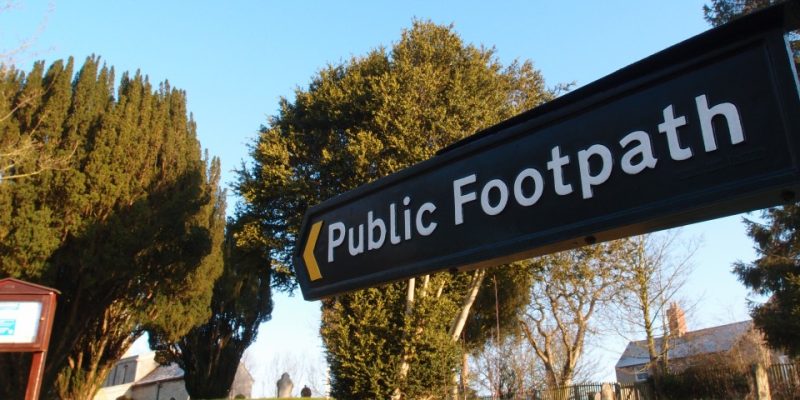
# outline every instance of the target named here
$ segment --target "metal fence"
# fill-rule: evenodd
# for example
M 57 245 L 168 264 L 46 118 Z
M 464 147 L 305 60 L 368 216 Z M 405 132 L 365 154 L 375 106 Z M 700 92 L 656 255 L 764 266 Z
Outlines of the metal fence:
M 550 389 L 534 390 L 523 395 L 517 395 L 486 397 L 480 399 L 495 399 L 500 398 L 534 400 L 592 400 L 599 399 L 605 384 L 614 392 L 614 400 L 655 400 L 654 389 L 651 383 L 646 382 L 631 384 L 609 383 L 590 383 Z M 772 400 L 800 400 L 800 363 L 773 364 L 766 368 Z M 751 378 L 750 387 L 751 395 L 753 390 Z
M 537 390 L 532 393 L 531 400 L 593 400 L 600 397 L 604 385 L 608 385 L 615 395 L 614 399 L 625 400 L 650 400 L 654 398 L 653 393 L 652 386 L 647 383 L 626 384 L 614 383 L 592 383 L 588 384 L 582 384 L 544 390 Z

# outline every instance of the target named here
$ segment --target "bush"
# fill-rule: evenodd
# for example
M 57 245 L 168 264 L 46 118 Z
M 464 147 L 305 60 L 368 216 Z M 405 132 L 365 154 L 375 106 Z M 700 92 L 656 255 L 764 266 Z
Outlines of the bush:
M 668 399 L 732 399 L 745 397 L 750 393 L 749 375 L 745 369 L 724 366 L 693 365 L 678 373 L 669 373 L 662 376 L 659 388 L 661 397 Z

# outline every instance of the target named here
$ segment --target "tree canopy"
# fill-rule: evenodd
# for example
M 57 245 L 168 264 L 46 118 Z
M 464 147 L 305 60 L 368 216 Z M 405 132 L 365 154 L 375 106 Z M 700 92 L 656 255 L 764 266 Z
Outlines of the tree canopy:
M 379 48 L 340 64 L 326 66 L 314 77 L 306 90 L 296 89 L 293 100 L 281 98 L 279 111 L 261 131 L 251 149 L 252 165 L 241 169 L 236 189 L 245 200 L 246 211 L 255 217 L 247 232 L 274 244 L 276 259 L 282 261 L 284 267 L 291 269 L 291 255 L 302 217 L 309 206 L 429 158 L 441 148 L 528 108 L 538 105 L 550 97 L 539 74 L 530 62 L 516 63 L 504 67 L 495 59 L 493 50 L 463 44 L 451 28 L 417 21 L 390 50 Z
M 257 246 L 251 246 L 236 239 L 239 224 L 232 219 L 228 224 L 223 251 L 224 269 L 221 277 L 216 281 L 211 302 L 211 317 L 204 323 L 193 328 L 176 342 L 165 342 L 159 331 L 150 333 L 150 343 L 152 348 L 159 350 L 159 360 L 163 363 L 175 362 L 183 369 L 186 389 L 191 398 L 227 398 L 237 372 L 244 351 L 255 341 L 260 324 L 270 319 L 273 306 L 271 292 L 269 262 L 267 253 Z
M 53 62 L 48 68 L 40 61 L 27 73 L 14 69 L 0 70 L 0 114 L 9 116 L 0 121 L 0 143 L 28 142 L 39 143 L 44 151 L 66 162 L 58 168 L 42 169 L 35 158 L 16 162 L 7 172 L 24 177 L 0 181 L 0 274 L 55 287 L 60 293 L 42 388 L 51 392 L 44 395 L 65 398 L 91 398 L 110 368 L 145 329 L 157 328 L 166 336 L 176 340 L 194 326 L 208 318 L 213 281 L 220 275 L 225 203 L 218 186 L 220 162 L 202 156 L 193 120 L 186 112 L 186 94 L 165 82 L 155 87 L 140 73 L 122 75 L 117 88 L 114 70 L 103 65 L 97 57 L 89 57 L 74 75 L 73 60 Z M 0 357 L 0 372 L 5 377 L 0 385 L 0 398 L 15 398 L 15 391 L 25 387 L 27 356 L 5 352 Z
M 750 263 L 739 262 L 734 265 L 734 272 L 742 283 L 759 295 L 770 296 L 764 304 L 751 304 L 751 314 L 755 324 L 764 334 L 768 343 L 777 348 L 785 349 L 794 356 L 800 356 L 800 261 L 800 236 L 797 231 L 800 226 L 800 207 L 797 203 L 781 207 L 764 210 L 762 215 L 764 224 L 753 221 L 747 221 L 749 236 L 755 241 L 758 258 Z
M 545 383 L 551 388 L 563 387 L 572 385 L 579 362 L 585 350 L 586 339 L 597 327 L 592 318 L 604 308 L 616 300 L 623 283 L 624 272 L 629 268 L 625 259 L 631 253 L 631 241 L 624 239 L 579 248 L 542 256 L 531 260 L 530 272 L 534 275 L 529 304 L 524 315 L 518 318 L 525 337 L 544 367 Z
M 240 171 L 237 190 L 246 201 L 245 211 L 253 217 L 244 232 L 272 248 L 277 267 L 278 282 L 291 282 L 291 257 L 302 216 L 309 206 L 434 156 L 439 149 L 553 97 L 530 61 L 502 66 L 492 49 L 465 44 L 451 27 L 416 20 L 390 48 L 376 48 L 365 55 L 321 69 L 306 89 L 296 89 L 293 99 L 281 99 L 279 112 L 264 126 L 250 151 L 254 161 Z M 484 279 L 485 271 L 466 274 L 439 274 L 377 288 L 345 294 L 324 302 L 322 332 L 331 367 L 333 395 L 338 398 L 383 398 L 400 393 L 408 398 L 421 397 L 449 389 L 458 361 L 456 341 Z
M 716 27 L 759 9 L 784 0 L 712 0 L 710 5 L 704 5 L 703 8 L 705 19 L 712 25 Z

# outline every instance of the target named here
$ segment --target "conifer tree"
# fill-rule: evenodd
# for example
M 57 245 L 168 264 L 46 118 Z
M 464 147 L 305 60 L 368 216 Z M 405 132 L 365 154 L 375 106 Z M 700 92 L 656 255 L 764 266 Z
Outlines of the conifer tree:
M 260 324 L 269 320 L 273 306 L 271 295 L 271 277 L 268 257 L 261 247 L 253 246 L 245 241 L 237 241 L 236 236 L 240 224 L 235 221 L 229 221 L 223 252 L 224 269 L 222 276 L 216 281 L 211 302 L 211 317 L 204 323 L 193 328 L 176 342 L 165 341 L 156 329 L 150 335 L 151 347 L 158 350 L 159 360 L 163 363 L 176 362 L 184 371 L 185 387 L 191 398 L 227 398 L 244 352 L 256 338 Z
M 282 99 L 279 112 L 262 130 L 251 150 L 253 164 L 240 170 L 237 190 L 246 201 L 246 211 L 253 219 L 244 232 L 274 249 L 277 280 L 291 283 L 291 259 L 301 218 L 309 206 L 434 156 L 439 149 L 550 98 L 541 77 L 529 61 L 504 66 L 495 58 L 493 50 L 464 44 L 453 28 L 417 20 L 390 49 L 379 48 L 340 64 L 327 66 L 316 75 L 307 89 L 297 89 L 293 100 Z M 422 397 L 450 390 L 458 362 L 457 343 L 467 315 L 484 280 L 485 270 L 464 274 L 437 274 L 369 290 L 346 294 L 324 302 L 322 333 L 331 367 L 333 396 L 339 398 Z
M 73 79 L 73 60 L 57 61 L 45 70 L 44 63 L 36 63 L 29 73 L 9 69 L 0 76 L 0 105 L 9 117 L 0 122 L 0 143 L 29 141 L 42 144 L 44 151 L 67 162 L 63 167 L 41 170 L 35 158 L 16 163 L 8 171 L 21 177 L 0 182 L 0 274 L 55 287 L 60 293 L 43 381 L 44 396 L 68 399 L 91 398 L 116 360 L 145 329 L 157 328 L 175 340 L 195 325 L 207 319 L 212 285 L 221 272 L 221 246 L 224 226 L 224 200 L 219 190 L 219 161 L 202 158 L 193 120 L 187 115 L 185 94 L 164 83 L 154 88 L 142 74 L 124 74 L 116 91 L 114 70 L 101 64 L 97 57 L 88 58 Z M 18 353 L 0 354 L 0 374 L 8 379 L 0 380 L 0 398 L 16 398 L 17 390 L 25 387 L 27 357 Z
M 733 270 L 741 282 L 757 294 L 770 297 L 764 304 L 751 304 L 751 315 L 755 325 L 763 332 L 768 343 L 773 347 L 783 349 L 795 357 L 800 356 L 800 263 L 797 259 L 800 255 L 800 236 L 797 231 L 800 224 L 800 205 L 793 204 L 764 210 L 762 216 L 765 222 L 747 221 L 749 236 L 755 241 L 758 258 L 750 263 L 740 262 L 735 264 Z
M 704 16 L 707 22 L 714 26 L 718 26 L 731 21 L 737 18 L 757 10 L 785 0 L 711 0 L 711 4 L 703 6 Z

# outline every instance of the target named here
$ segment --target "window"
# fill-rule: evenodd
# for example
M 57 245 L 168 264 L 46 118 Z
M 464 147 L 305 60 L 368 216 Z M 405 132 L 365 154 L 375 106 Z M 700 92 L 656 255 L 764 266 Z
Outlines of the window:
M 635 375 L 635 381 L 637 382 L 641 382 L 646 381 L 649 377 L 649 373 L 646 371 L 642 371 L 644 372 L 637 372 Z

